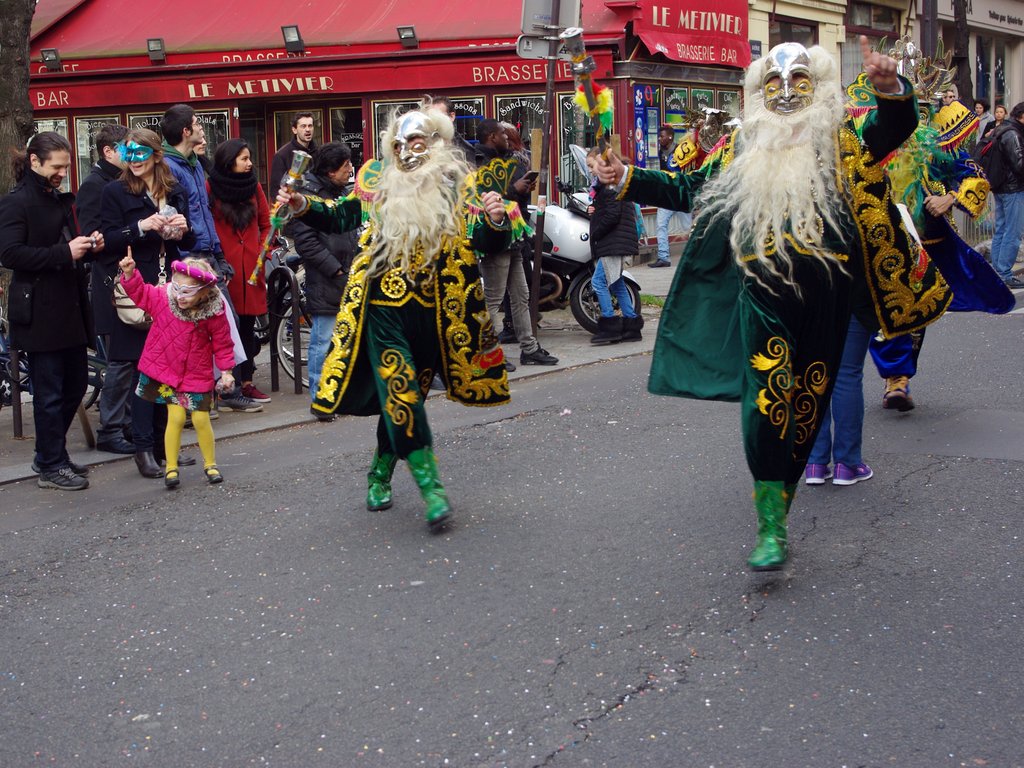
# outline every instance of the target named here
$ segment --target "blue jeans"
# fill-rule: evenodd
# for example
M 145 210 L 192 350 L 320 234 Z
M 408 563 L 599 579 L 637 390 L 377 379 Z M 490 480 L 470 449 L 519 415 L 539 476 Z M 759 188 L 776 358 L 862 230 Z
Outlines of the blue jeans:
M 1024 191 L 1004 194 L 993 194 L 995 209 L 995 229 L 991 247 L 991 261 L 994 269 L 1004 281 L 1010 280 L 1024 230 Z
M 808 459 L 808 463 L 828 465 L 832 460 L 853 467 L 862 462 L 862 435 L 864 416 L 863 376 L 865 359 L 871 334 L 863 327 L 855 317 L 851 318 L 831 399 L 822 420 L 822 425 Z
M 656 212 L 657 252 L 658 260 L 669 261 L 669 226 L 673 217 L 678 217 L 679 225 L 685 233 L 689 233 L 692 222 L 691 213 L 659 208 Z
M 609 286 L 607 282 L 605 271 L 600 258 L 597 262 L 592 280 L 592 284 L 600 309 L 602 317 L 614 317 L 614 310 L 611 296 L 613 292 L 618 301 L 623 317 L 632 318 L 637 316 L 633 306 L 631 297 L 623 275 Z
M 307 353 L 308 359 L 308 378 L 309 390 L 311 398 L 315 398 L 318 387 L 319 378 L 330 342 L 336 318 L 334 314 L 313 314 Z

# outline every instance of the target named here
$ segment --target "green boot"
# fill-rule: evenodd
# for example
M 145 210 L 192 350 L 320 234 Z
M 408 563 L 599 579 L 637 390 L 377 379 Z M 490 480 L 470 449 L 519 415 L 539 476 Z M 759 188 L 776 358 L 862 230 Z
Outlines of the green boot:
M 398 460 L 397 456 L 391 453 L 381 454 L 375 450 L 368 475 L 368 486 L 366 507 L 370 511 L 386 510 L 392 506 L 392 496 L 391 481 L 394 469 Z
M 451 515 L 451 508 L 445 491 L 439 479 L 436 458 L 430 446 L 416 450 L 409 454 L 406 460 L 414 480 L 419 488 L 423 499 L 426 505 L 425 518 L 431 528 L 435 529 L 443 525 Z
M 755 481 L 753 498 L 758 516 L 758 532 L 756 545 L 748 557 L 748 566 L 755 571 L 780 570 L 788 557 L 786 518 L 794 494 L 779 481 Z

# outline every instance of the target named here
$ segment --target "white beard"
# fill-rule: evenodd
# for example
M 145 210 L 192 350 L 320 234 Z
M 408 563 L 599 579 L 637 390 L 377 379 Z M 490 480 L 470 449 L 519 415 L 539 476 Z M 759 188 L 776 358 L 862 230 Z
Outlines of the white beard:
M 410 171 L 401 170 L 394 160 L 385 163 L 378 188 L 378 198 L 370 217 L 376 231 L 368 275 L 375 276 L 395 268 L 401 269 L 406 276 L 412 278 L 415 271 L 431 273 L 436 269 L 437 258 L 445 241 L 460 235 L 461 211 L 457 210 L 458 188 L 468 171 L 459 151 L 440 143 L 431 148 L 430 155 L 421 166 Z
M 831 90 L 827 83 L 817 85 L 814 102 L 796 114 L 782 115 L 767 111 L 759 94 L 748 94 L 747 107 L 736 143 L 736 153 L 728 167 L 706 185 L 697 203 L 704 213 L 730 217 L 730 244 L 739 265 L 752 275 L 742 258 L 753 255 L 762 268 L 799 293 L 793 278 L 793 259 L 806 254 L 824 260 L 836 260 L 824 247 L 821 236 L 822 227 L 842 233 L 843 201 L 837 186 L 836 135 L 846 112 L 837 85 Z M 774 253 L 766 253 L 767 243 L 774 243 Z

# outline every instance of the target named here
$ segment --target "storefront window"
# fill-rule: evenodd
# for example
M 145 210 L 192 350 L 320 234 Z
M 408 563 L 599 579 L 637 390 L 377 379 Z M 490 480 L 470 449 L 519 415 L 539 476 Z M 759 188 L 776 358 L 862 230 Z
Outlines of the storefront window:
M 223 142 L 231 137 L 229 116 L 227 111 L 197 111 L 196 113 L 202 123 L 207 143 L 207 157 L 212 161 L 215 149 Z
M 127 126 L 130 130 L 143 129 L 148 129 L 154 131 L 159 135 L 161 134 L 159 126 L 160 121 L 164 113 L 148 113 L 146 114 L 129 114 Z
M 718 109 L 722 110 L 734 118 L 739 116 L 740 102 L 740 95 L 738 91 L 732 91 L 720 90 L 717 92 L 718 98 Z
M 89 173 L 92 165 L 98 161 L 99 157 L 95 141 L 95 135 L 104 125 L 121 123 L 121 118 L 120 114 L 110 115 L 81 117 L 75 118 L 75 134 L 76 164 L 79 181 L 84 180 Z
M 329 109 L 330 119 L 330 133 L 331 141 L 340 141 L 348 145 L 352 151 L 352 164 L 356 170 L 364 163 L 362 120 L 362 112 L 360 107 L 347 107 Z
M 574 102 L 572 93 L 562 93 L 557 96 L 559 108 L 558 116 L 559 122 L 559 137 L 557 174 L 561 180 L 576 189 L 585 189 L 589 184 L 589 178 L 581 172 L 569 149 L 570 145 L 575 144 L 585 149 L 591 148 L 595 143 L 595 132 L 592 121 Z M 558 199 L 552 196 L 552 200 Z
M 517 128 L 525 144 L 529 150 L 531 143 L 531 130 L 543 130 L 545 112 L 544 103 L 544 95 L 510 95 L 495 96 L 495 116 L 499 121 L 509 123 Z
M 195 111 L 203 126 L 207 144 L 207 157 L 212 160 L 215 149 L 221 143 L 230 137 L 230 123 L 227 111 L 197 111 Z M 129 114 L 127 124 L 130 130 L 141 129 L 148 129 L 153 131 L 162 138 L 160 123 L 163 117 L 164 112 L 154 113 Z
M 1007 95 L 1006 91 L 1005 72 L 1006 46 L 1003 40 L 998 39 L 994 41 L 993 51 L 994 55 L 993 70 L 994 89 L 993 96 L 995 103 L 1005 103 Z M 1012 105 L 1006 105 L 1008 110 Z
M 891 47 L 895 38 L 899 36 L 900 12 L 894 8 L 854 0 L 849 3 L 845 17 L 846 35 L 841 52 L 841 79 L 844 86 L 852 83 L 860 74 L 863 63 L 859 43 L 859 36 L 863 35 L 867 37 L 872 47 L 876 47 L 884 40 L 888 40 L 886 48 Z
M 284 111 L 274 111 L 274 118 L 276 146 L 278 149 L 293 140 L 292 122 L 296 114 L 303 113 L 312 113 L 314 122 L 314 128 L 313 141 L 318 145 L 324 142 L 323 109 L 301 108 Z
M 773 47 L 784 42 L 795 42 L 808 47 L 816 45 L 818 41 L 818 29 L 816 24 L 802 20 L 776 19 L 769 23 L 769 48 Z
M 477 141 L 476 133 L 478 124 L 484 118 L 484 99 L 480 97 L 452 97 L 452 104 L 455 115 L 455 131 L 474 145 Z M 395 111 L 399 114 L 411 110 L 420 108 L 421 104 L 420 100 L 393 100 L 391 101 L 374 101 L 372 105 L 374 122 L 372 131 L 376 153 L 380 152 L 379 144 L 380 134 L 386 127 L 391 114 Z
M 666 86 L 664 90 L 665 112 L 665 124 L 681 125 L 686 123 L 686 114 L 689 104 L 689 89 L 685 87 L 668 87 Z M 684 127 L 679 130 L 685 130 Z
M 478 140 L 477 135 L 477 127 L 484 118 L 484 99 L 480 97 L 453 97 L 452 102 L 455 115 L 455 126 L 456 132 L 463 136 L 470 144 L 476 144 Z
M 992 39 L 978 34 L 976 41 L 976 70 L 977 96 L 991 101 L 991 75 L 990 58 L 992 47 Z M 993 108 L 996 103 L 992 103 Z
M 68 118 L 44 118 L 34 120 L 34 134 L 45 132 L 54 132 L 69 139 Z M 70 173 L 66 177 L 60 188 L 62 192 L 70 192 L 71 178 L 70 180 Z M 84 178 L 80 173 L 78 179 L 79 185 Z M 88 174 L 88 168 L 85 173 Z

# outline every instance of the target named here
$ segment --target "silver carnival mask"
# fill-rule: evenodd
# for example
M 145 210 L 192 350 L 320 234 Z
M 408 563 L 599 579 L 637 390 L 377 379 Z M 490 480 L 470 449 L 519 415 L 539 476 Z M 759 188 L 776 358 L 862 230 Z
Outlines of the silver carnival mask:
M 814 86 L 810 78 L 810 57 L 805 47 L 797 43 L 783 43 L 772 48 L 763 61 L 764 73 L 761 80 L 765 106 L 768 111 L 783 115 L 795 113 L 809 106 L 813 102 Z
M 421 112 L 411 111 L 398 118 L 393 148 L 402 170 L 412 170 L 420 166 L 429 158 L 430 150 L 430 144 L 436 135 L 431 126 L 429 118 Z

